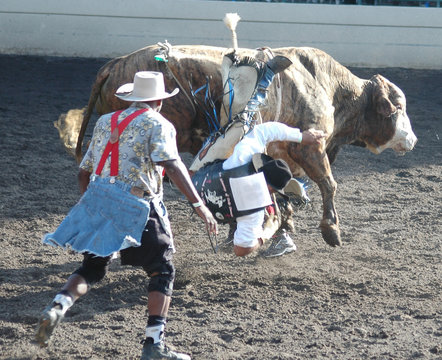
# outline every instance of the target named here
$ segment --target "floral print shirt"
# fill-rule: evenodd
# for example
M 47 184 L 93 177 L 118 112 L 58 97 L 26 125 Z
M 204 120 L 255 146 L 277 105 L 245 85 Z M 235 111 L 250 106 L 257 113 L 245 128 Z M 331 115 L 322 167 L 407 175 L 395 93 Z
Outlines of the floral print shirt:
M 153 196 L 162 195 L 162 178 L 163 168 L 155 163 L 163 161 L 179 159 L 179 155 L 176 143 L 176 131 L 173 125 L 159 113 L 151 109 L 147 104 L 135 102 L 119 115 L 118 124 L 126 117 L 132 113 L 142 108 L 147 108 L 147 111 L 133 119 L 119 137 L 119 171 L 116 179 L 133 186 L 137 186 L 147 191 Z M 111 119 L 112 113 L 100 117 L 96 123 L 90 145 L 80 165 L 82 169 L 95 174 L 97 167 L 111 134 Z M 110 177 L 110 154 L 99 177 Z

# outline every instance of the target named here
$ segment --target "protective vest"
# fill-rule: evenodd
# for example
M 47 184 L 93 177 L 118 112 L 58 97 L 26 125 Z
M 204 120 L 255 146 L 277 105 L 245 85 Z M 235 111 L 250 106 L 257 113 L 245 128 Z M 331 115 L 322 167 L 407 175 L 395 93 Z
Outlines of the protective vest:
M 237 208 L 233 198 L 229 180 L 231 178 L 239 178 L 257 173 L 252 162 L 246 164 L 229 170 L 223 170 L 222 166 L 223 161 L 219 160 L 205 166 L 196 172 L 192 177 L 192 181 L 195 187 L 205 204 L 220 223 L 233 223 L 237 217 L 247 215 L 256 212 L 265 208 L 265 206 L 253 209 L 240 211 Z

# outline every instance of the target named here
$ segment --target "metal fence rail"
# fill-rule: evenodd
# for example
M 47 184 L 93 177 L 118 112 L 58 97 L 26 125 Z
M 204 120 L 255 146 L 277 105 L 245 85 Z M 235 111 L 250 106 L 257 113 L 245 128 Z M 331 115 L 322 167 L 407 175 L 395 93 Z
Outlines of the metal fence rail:
M 225 1 L 252 2 L 282 3 L 300 3 L 317 4 L 356 5 L 362 5 L 385 6 L 406 6 L 429 7 L 441 7 L 442 0 L 222 0 Z

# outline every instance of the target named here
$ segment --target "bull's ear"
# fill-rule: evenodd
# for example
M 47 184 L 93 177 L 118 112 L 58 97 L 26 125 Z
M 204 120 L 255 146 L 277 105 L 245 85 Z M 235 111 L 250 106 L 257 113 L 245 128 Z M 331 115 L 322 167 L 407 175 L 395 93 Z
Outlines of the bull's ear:
M 377 112 L 383 116 L 384 117 L 389 117 L 397 111 L 396 107 L 392 104 L 388 97 L 384 96 L 380 98 L 379 99 L 379 100 L 376 106 L 377 106 Z
M 389 117 L 398 110 L 396 108 L 393 104 L 389 99 L 388 92 L 389 87 L 388 86 L 385 79 L 381 75 L 376 75 L 372 78 L 373 84 L 373 100 L 377 113 L 381 114 L 384 117 Z

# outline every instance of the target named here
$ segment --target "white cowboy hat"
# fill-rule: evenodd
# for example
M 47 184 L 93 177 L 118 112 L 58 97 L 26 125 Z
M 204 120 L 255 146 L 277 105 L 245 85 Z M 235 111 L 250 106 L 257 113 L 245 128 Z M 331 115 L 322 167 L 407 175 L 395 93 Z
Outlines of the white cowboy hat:
M 162 72 L 146 71 L 136 72 L 134 76 L 134 82 L 125 84 L 119 87 L 116 92 L 115 95 L 119 98 L 126 101 L 141 102 L 158 100 L 168 98 L 176 95 L 179 91 L 178 87 L 171 93 L 165 92 L 164 78 Z

